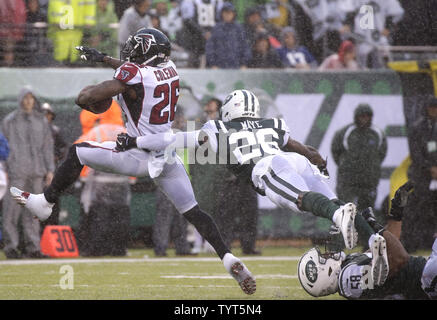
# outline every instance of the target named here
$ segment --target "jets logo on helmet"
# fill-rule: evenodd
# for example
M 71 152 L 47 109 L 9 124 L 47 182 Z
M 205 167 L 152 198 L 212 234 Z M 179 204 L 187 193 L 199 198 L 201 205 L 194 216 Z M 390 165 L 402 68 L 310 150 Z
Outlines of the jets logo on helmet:
M 317 267 L 316 266 L 314 262 L 310 260 L 310 261 L 307 262 L 305 266 L 305 274 L 308 279 L 311 283 L 315 283 L 317 279 L 318 275 Z
M 338 277 L 341 270 L 341 265 L 343 257 L 341 252 L 334 252 L 321 253 L 318 247 L 315 247 L 304 254 L 299 261 L 298 266 L 298 279 L 304 289 L 312 296 L 317 297 L 328 295 L 337 292 L 338 288 Z
M 228 95 L 225 99 L 220 111 L 222 120 L 225 121 L 230 121 L 234 119 L 243 118 L 259 118 L 259 103 L 258 99 L 251 91 L 247 90 L 235 90 Z

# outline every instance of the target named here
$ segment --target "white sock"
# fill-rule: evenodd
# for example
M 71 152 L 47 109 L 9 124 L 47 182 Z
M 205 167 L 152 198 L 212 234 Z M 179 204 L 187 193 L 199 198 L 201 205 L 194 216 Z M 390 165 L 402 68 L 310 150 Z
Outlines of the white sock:
M 229 271 L 232 265 L 238 258 L 237 258 L 231 253 L 226 253 L 223 258 L 222 260 L 224 265 L 226 269 L 227 270 Z

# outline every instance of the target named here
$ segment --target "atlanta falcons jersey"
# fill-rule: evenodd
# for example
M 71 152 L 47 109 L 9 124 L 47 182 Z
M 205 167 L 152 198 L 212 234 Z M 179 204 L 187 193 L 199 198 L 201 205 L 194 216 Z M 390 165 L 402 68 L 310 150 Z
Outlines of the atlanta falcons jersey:
M 119 102 L 127 120 L 126 126 L 127 132 L 130 136 L 138 136 L 169 131 L 175 116 L 176 106 L 179 94 L 179 76 L 174 63 L 170 60 L 164 67 L 158 67 L 139 65 L 134 63 L 126 62 L 115 71 L 114 78 L 124 83 L 134 90 L 136 94 L 135 100 L 126 92 L 119 95 Z
M 276 118 L 263 119 L 245 118 L 240 121 L 234 121 L 224 122 L 220 120 L 213 120 L 209 121 L 202 127 L 202 131 L 208 134 L 208 141 L 212 149 L 216 153 L 219 163 L 226 164 L 229 169 L 238 177 L 250 180 L 252 170 L 258 161 L 265 157 L 277 154 L 282 153 L 281 149 L 285 146 L 288 141 L 289 135 L 289 129 L 284 120 Z

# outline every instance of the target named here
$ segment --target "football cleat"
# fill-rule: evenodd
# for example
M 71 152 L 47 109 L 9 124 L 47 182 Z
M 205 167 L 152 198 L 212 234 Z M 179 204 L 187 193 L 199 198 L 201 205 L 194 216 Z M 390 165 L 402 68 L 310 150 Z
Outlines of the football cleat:
M 249 295 L 253 294 L 256 290 L 256 283 L 255 279 L 250 272 L 246 267 L 241 261 L 236 261 L 238 262 L 233 263 L 231 267 L 231 274 L 238 283 L 243 291 L 244 292 Z
M 15 187 L 11 187 L 10 190 L 13 199 L 19 204 L 23 206 L 31 212 L 35 216 L 41 221 L 47 220 L 51 214 L 54 204 L 49 203 L 45 198 L 44 194 L 32 194 L 28 192 L 25 192 Z
M 354 225 L 355 221 L 356 212 L 357 212 L 355 204 L 351 203 L 347 203 L 339 208 L 334 214 L 334 222 L 337 228 L 339 228 L 343 236 L 346 248 L 349 249 L 353 249 L 357 245 L 358 239 L 358 233 Z
M 388 262 L 386 240 L 381 235 L 376 234 L 371 238 L 370 248 L 372 255 L 372 259 L 371 268 L 373 283 L 374 286 L 379 286 L 383 285 L 386 280 L 388 276 L 389 270 L 389 266 Z
M 231 275 L 238 283 L 243 291 L 245 293 L 249 295 L 255 293 L 256 289 L 256 283 L 255 279 L 247 268 L 241 260 L 233 256 L 232 257 L 230 263 L 225 263 L 225 267 Z

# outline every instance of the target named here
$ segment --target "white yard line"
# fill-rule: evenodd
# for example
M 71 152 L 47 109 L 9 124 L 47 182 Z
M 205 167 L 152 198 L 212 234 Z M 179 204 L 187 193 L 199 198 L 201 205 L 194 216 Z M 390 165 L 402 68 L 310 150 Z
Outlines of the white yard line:
M 182 279 L 231 279 L 233 278 L 229 275 L 206 275 L 208 276 L 202 275 L 169 275 L 165 276 L 160 276 L 161 278 Z M 297 279 L 297 275 L 293 275 L 273 274 L 262 274 L 254 276 L 257 279 Z
M 20 260 L 8 260 L 0 261 L 0 266 L 13 265 L 30 265 L 53 264 L 71 264 L 78 263 L 76 264 L 99 263 L 155 263 L 178 262 L 220 262 L 219 257 L 208 257 L 186 258 L 150 258 L 95 258 L 91 259 L 87 258 L 67 259 L 60 258 Z M 241 257 L 243 262 L 248 261 L 298 261 L 301 256 L 262 256 L 258 257 Z

